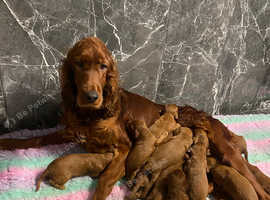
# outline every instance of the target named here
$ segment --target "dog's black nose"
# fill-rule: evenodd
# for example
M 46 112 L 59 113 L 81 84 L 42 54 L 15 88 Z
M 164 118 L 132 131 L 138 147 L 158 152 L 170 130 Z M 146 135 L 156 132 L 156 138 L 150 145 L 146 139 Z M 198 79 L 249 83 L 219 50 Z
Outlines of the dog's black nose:
M 98 93 L 97 92 L 93 90 L 94 91 L 91 91 L 87 93 L 86 94 L 87 98 L 90 103 L 94 103 L 98 98 Z

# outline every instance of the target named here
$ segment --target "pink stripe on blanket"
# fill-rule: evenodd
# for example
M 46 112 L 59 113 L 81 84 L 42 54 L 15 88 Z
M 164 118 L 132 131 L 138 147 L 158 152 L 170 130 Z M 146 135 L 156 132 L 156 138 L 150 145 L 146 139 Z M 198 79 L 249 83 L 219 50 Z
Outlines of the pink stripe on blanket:
M 269 151 L 270 149 L 270 138 L 268 138 L 266 139 L 254 141 L 252 140 L 247 140 L 248 151 L 252 152 L 256 152 L 260 153 Z
M 68 200 L 74 199 L 79 200 L 84 200 L 91 196 L 91 198 L 93 194 L 88 191 L 80 191 L 75 193 L 64 195 L 52 197 L 49 197 L 41 198 L 41 200 Z
M 65 152 L 71 151 L 76 153 L 77 152 L 84 152 L 79 146 L 79 145 L 72 143 L 66 143 L 68 144 L 54 145 L 49 145 L 44 147 L 38 148 L 21 149 L 17 149 L 13 151 L 0 151 L 1 153 L 1 157 L 3 158 L 5 157 L 9 159 L 14 158 L 30 158 L 49 157 L 47 156 L 54 157 L 58 157 Z
M 260 127 L 270 127 L 270 121 L 268 120 L 264 120 L 266 121 L 250 122 L 234 123 L 226 125 L 229 129 L 236 132 L 238 131 L 242 132 L 251 130 L 255 130 L 259 128 Z
M 36 180 L 45 169 L 45 168 L 32 169 L 19 167 L 10 167 L 0 173 L 0 183 L 1 187 L 0 191 L 3 192 L 10 190 L 10 186 L 11 184 L 13 188 L 20 189 L 24 189 L 35 188 L 36 186 Z M 122 186 L 115 186 L 110 196 L 115 196 L 117 200 L 119 196 L 124 196 L 128 190 L 125 185 L 120 185 Z M 86 194 L 88 197 L 90 189 L 87 191 L 79 191 L 73 194 L 77 194 L 80 193 L 80 196 L 84 196 L 81 198 L 73 198 L 69 196 L 71 195 L 66 195 L 64 196 L 64 200 L 67 199 L 67 200 L 72 199 L 86 199 L 85 196 Z M 46 200 L 53 200 L 57 197 L 47 197 Z M 60 200 L 63 200 L 62 195 Z M 42 184 L 41 187 L 43 187 Z M 5 184 L 8 183 L 10 184 Z M 71 196 L 73 195 L 72 193 Z
M 5 170 L 0 173 L 0 178 L 1 192 L 5 191 L 10 189 L 10 183 L 11 184 L 13 188 L 21 189 L 26 188 L 31 188 L 35 187 L 36 182 L 35 182 L 38 175 L 46 169 L 32 169 L 20 167 L 11 167 Z M 9 183 L 9 184 L 5 184 L 5 183 Z
M 41 200 L 67 200 L 74 199 L 79 200 L 92 199 L 93 193 L 94 195 L 94 190 L 83 190 L 69 194 L 58 196 L 53 197 L 49 197 L 41 198 Z M 127 195 L 128 189 L 124 186 L 115 186 L 112 191 L 110 195 L 105 199 L 110 200 L 117 200 L 124 199 L 125 195 L 126 193 Z
M 255 164 L 258 168 L 262 170 L 266 175 L 270 176 L 270 162 L 263 162 Z

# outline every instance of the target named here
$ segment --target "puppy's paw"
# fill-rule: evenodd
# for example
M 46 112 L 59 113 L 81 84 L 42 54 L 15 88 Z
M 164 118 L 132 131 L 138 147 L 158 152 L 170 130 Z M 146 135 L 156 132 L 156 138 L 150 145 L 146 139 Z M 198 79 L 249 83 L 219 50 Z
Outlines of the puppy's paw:
M 134 179 L 130 180 L 129 179 L 126 183 L 127 186 L 130 190 L 134 185 L 135 183 L 136 185 L 136 180 Z
M 114 158 L 115 158 L 119 156 L 119 152 L 117 148 L 114 148 L 113 150 Z

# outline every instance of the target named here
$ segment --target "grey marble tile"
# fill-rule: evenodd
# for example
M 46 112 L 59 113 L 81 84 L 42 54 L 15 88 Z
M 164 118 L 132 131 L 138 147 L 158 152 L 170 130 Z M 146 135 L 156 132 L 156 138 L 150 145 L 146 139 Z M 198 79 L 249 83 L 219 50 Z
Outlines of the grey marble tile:
M 252 0 L 164 0 L 148 0 L 144 1 L 126 0 L 113 1 L 109 0 L 57 0 L 2 0 L 0 4 L 0 67 L 1 71 L 0 104 L 0 119 L 2 123 L 3 131 L 9 131 L 13 128 L 29 128 L 53 126 L 56 122 L 60 99 L 59 92 L 58 69 L 69 48 L 78 40 L 87 36 L 96 36 L 102 39 L 117 59 L 122 87 L 139 94 L 159 103 L 175 103 L 180 105 L 187 104 L 214 114 L 270 113 L 270 17 L 270 4 L 269 0 L 256 1 Z M 28 115 L 18 120 L 19 113 L 26 111 Z M 29 105 L 36 105 L 36 109 L 29 111 Z M 45 102 L 37 106 L 41 98 Z
M 2 81 L 3 85 L 2 89 L 5 91 L 3 98 L 7 104 L 3 104 L 4 112 L 7 118 L 2 118 L 4 127 L 11 129 L 16 129 L 16 127 L 24 128 L 39 127 L 43 127 L 47 125 L 52 126 L 57 124 L 60 110 L 59 111 L 60 98 L 58 78 L 58 74 L 53 72 L 53 67 L 40 69 L 40 67 L 33 67 L 25 68 L 22 66 L 10 66 L 7 68 L 1 68 Z

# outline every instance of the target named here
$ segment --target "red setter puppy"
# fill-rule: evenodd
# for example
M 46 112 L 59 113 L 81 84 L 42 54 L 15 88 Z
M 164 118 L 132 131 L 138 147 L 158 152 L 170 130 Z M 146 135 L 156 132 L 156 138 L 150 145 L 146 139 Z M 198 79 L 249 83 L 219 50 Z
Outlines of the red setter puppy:
M 156 120 L 165 109 L 163 105 L 156 104 L 141 96 L 126 91 L 118 86 L 118 73 L 116 64 L 110 53 L 102 41 L 94 37 L 89 37 L 78 42 L 69 51 L 60 72 L 62 95 L 64 110 L 64 115 L 63 122 L 67 128 L 49 135 L 28 139 L 21 140 L 17 139 L 4 139 L 0 140 L 0 149 L 8 149 L 38 147 L 50 144 L 59 144 L 74 141 L 83 141 L 83 145 L 88 152 L 112 152 L 116 148 L 119 152 L 100 176 L 96 190 L 93 197 L 94 200 L 105 200 L 110 193 L 114 184 L 125 174 L 125 161 L 132 143 L 134 136 L 132 132 L 128 132 L 128 124 L 130 120 L 143 120 L 148 127 Z M 253 174 L 249 170 L 238 149 L 233 147 L 231 135 L 228 130 L 222 123 L 203 112 L 198 111 L 189 106 L 179 107 L 179 122 L 182 126 L 202 128 L 207 131 L 210 143 L 214 148 L 216 153 L 222 161 L 232 166 L 250 180 L 262 200 L 270 200 L 269 196 L 257 181 Z

